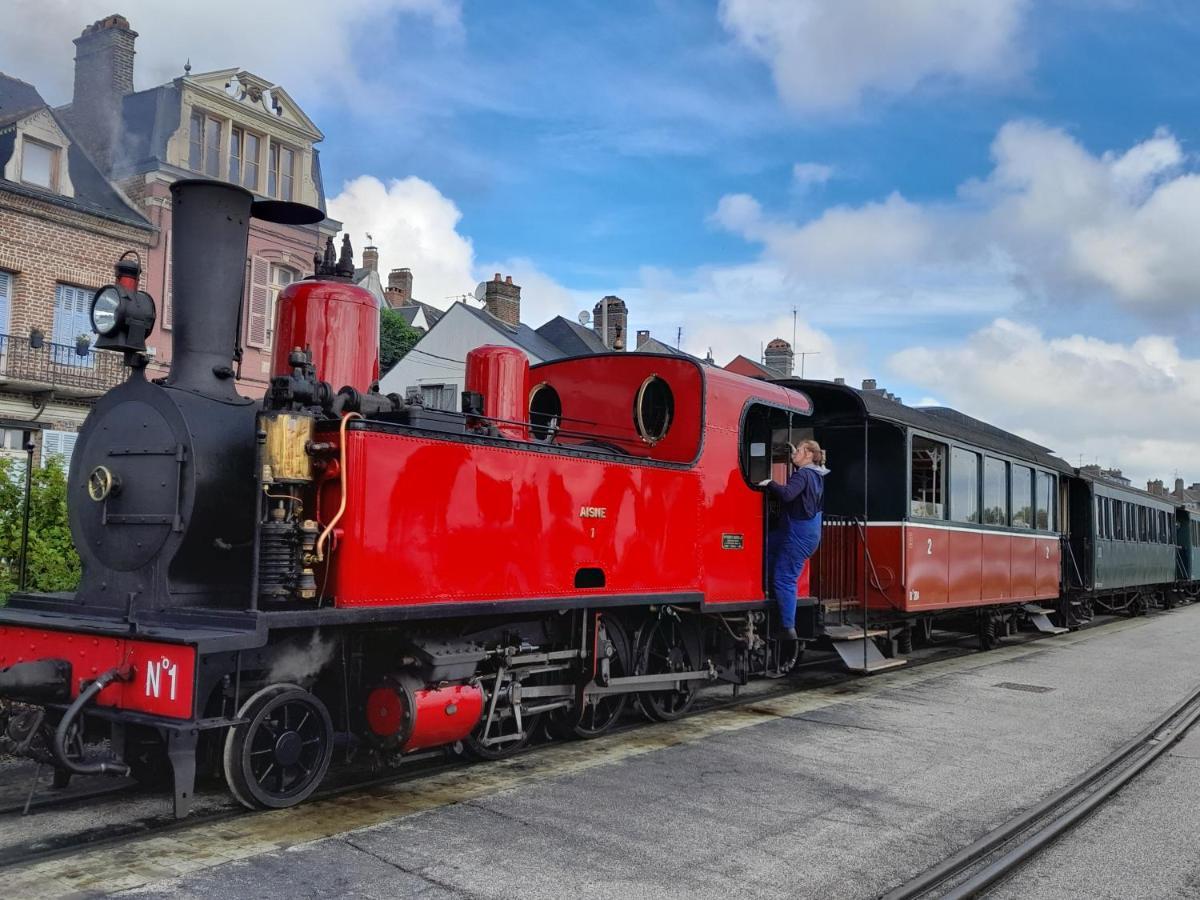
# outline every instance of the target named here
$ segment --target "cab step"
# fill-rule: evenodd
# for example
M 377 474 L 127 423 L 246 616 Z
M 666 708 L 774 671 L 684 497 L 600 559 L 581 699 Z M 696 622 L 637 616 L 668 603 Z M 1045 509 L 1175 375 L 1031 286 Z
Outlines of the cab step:
M 1071 629 L 1055 626 L 1048 617 L 1050 611 L 1034 604 L 1024 604 L 1022 608 L 1034 626 L 1039 632 L 1047 634 L 1061 634 L 1066 633 Z

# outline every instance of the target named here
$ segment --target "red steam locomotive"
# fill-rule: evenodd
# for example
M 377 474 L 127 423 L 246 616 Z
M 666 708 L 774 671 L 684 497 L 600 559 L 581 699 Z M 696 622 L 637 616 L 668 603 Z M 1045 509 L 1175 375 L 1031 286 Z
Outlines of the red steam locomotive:
M 485 346 L 470 353 L 462 414 L 427 409 L 376 392 L 378 320 L 373 298 L 349 282 L 354 263 L 328 246 L 313 278 L 291 285 L 280 295 L 272 386 L 260 403 L 237 395 L 232 372 L 249 220 L 309 221 L 320 213 L 290 204 L 259 202 L 231 184 L 187 180 L 174 185 L 174 360 L 162 383 L 145 378 L 145 337 L 153 326 L 153 306 L 127 265 L 93 303 L 100 347 L 123 353 L 130 378 L 101 398 L 79 436 L 69 476 L 70 520 L 85 572 L 74 594 L 14 596 L 0 612 L 0 696 L 17 701 L 1 724 L 6 747 L 53 765 L 60 774 L 106 772 L 173 779 L 176 815 L 187 814 L 198 769 L 220 769 L 232 793 L 249 808 L 284 807 L 300 802 L 321 784 L 338 741 L 389 762 L 426 748 L 455 744 L 488 759 L 518 751 L 540 727 L 562 736 L 595 737 L 613 726 L 632 699 L 652 719 L 669 720 L 685 713 L 702 685 L 786 671 L 799 650 L 775 639 L 773 605 L 766 599 L 765 536 L 771 509 L 757 481 L 787 475 L 786 442 L 815 436 L 832 451 L 825 544 L 812 563 L 816 599 L 801 598 L 797 627 L 803 639 L 832 641 L 860 671 L 899 663 L 882 656 L 907 645 L 931 615 L 969 611 L 987 636 L 1009 627 L 1029 601 L 1060 596 L 1057 513 L 1023 522 L 919 523 L 946 502 L 945 459 L 924 456 L 913 508 L 904 459 L 931 438 L 895 411 L 833 384 L 755 381 L 678 356 L 615 354 L 562 360 L 532 367 L 518 350 Z M 1048 453 L 977 424 L 945 423 L 956 438 L 1030 473 L 1029 507 L 1068 469 Z M 110 738 L 103 758 L 84 751 L 97 732 Z

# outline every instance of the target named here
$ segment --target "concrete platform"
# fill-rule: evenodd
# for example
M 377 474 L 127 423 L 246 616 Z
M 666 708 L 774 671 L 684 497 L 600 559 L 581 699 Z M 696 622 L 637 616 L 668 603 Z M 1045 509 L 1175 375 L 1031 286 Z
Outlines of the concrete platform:
M 875 897 L 1052 792 L 1142 729 L 1200 682 L 1194 649 L 1200 636 L 1200 606 L 804 692 L 592 742 L 560 745 L 534 755 L 222 824 L 196 826 L 123 846 L 5 873 L 6 897 L 112 893 L 149 898 L 300 897 L 544 898 Z M 1197 896 L 1200 744 L 1189 741 L 1129 790 L 1127 810 L 1107 809 L 1061 846 L 1072 849 L 1072 875 L 1050 858 L 1001 888 L 998 896 Z M 1078 879 L 1094 868 L 1094 885 Z

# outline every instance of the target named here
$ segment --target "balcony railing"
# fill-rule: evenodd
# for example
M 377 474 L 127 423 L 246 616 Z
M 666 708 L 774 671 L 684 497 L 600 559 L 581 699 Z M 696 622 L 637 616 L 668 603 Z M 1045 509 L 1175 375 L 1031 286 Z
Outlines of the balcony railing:
M 39 347 L 31 347 L 29 337 L 0 334 L 0 388 L 11 391 L 37 393 L 52 390 L 65 395 L 84 396 L 97 396 L 123 382 L 128 374 L 121 354 L 111 351 L 88 348 L 86 354 L 81 355 L 74 344 L 68 345 L 43 341 Z

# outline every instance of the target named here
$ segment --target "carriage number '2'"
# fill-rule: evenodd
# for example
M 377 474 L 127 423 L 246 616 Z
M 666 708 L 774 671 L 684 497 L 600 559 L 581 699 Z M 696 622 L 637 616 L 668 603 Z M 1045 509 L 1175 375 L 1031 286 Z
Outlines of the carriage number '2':
M 927 555 L 932 555 L 933 549 L 933 541 L 930 537 L 927 541 Z
M 151 661 L 146 664 L 145 696 L 157 699 L 161 696 L 163 676 L 165 675 L 169 682 L 169 700 L 176 700 L 177 686 L 178 664 L 173 664 L 166 656 L 159 661 Z

